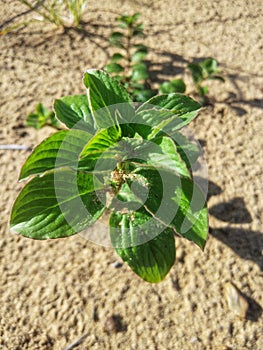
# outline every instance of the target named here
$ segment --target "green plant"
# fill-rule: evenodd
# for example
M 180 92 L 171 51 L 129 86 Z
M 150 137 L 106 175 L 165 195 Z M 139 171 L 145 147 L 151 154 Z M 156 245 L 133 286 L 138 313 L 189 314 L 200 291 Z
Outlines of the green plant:
M 114 74 L 115 78 L 119 80 L 137 102 L 144 102 L 151 97 L 157 94 L 158 90 L 152 88 L 147 65 L 146 66 L 145 59 L 148 53 L 148 48 L 138 39 L 144 37 L 143 24 L 137 21 L 141 14 L 137 13 L 133 15 L 123 15 L 117 18 L 119 30 L 112 33 L 110 37 L 110 42 L 111 46 L 115 47 L 119 50 L 112 55 L 110 63 L 105 66 L 105 71 L 109 73 Z M 164 93 L 178 92 L 185 93 L 185 85 L 182 79 L 175 79 L 171 81 L 161 84 L 159 88 L 159 92 Z
M 61 130 L 61 124 L 55 116 L 54 112 L 47 109 L 42 103 L 38 103 L 37 105 L 34 113 L 30 113 L 26 118 L 26 125 L 35 128 L 37 131 L 45 126 L 49 126 L 59 130 L 60 128 Z
M 80 28 L 83 14 L 86 6 L 87 0 L 39 0 L 35 1 L 29 0 L 17 0 L 21 3 L 27 7 L 29 11 L 35 14 L 35 16 L 27 21 L 23 21 L 19 23 L 11 25 L 2 30 L 0 34 L 5 34 L 16 29 L 27 25 L 33 22 L 48 22 L 53 24 L 59 27 L 73 27 Z
M 178 131 L 197 116 L 200 105 L 189 97 L 175 93 L 153 97 L 136 109 L 129 94 L 119 82 L 102 71 L 89 69 L 84 76 L 84 83 L 87 89 L 87 95 L 68 96 L 55 100 L 54 107 L 57 118 L 70 129 L 55 133 L 36 147 L 21 169 L 20 180 L 32 177 L 22 190 L 15 202 L 12 210 L 10 226 L 13 231 L 34 239 L 42 239 L 66 237 L 81 231 L 90 226 L 105 215 L 109 215 L 109 232 L 112 244 L 119 256 L 143 279 L 150 282 L 160 282 L 166 275 L 175 262 L 175 247 L 174 236 L 179 235 L 194 242 L 203 249 L 207 238 L 208 223 L 206 205 L 204 195 L 193 180 L 191 168 L 198 156 L 198 149 Z
M 208 80 L 219 80 L 223 82 L 224 82 L 224 78 L 217 74 L 221 71 L 217 68 L 218 64 L 216 60 L 212 58 L 208 58 L 198 63 L 193 62 L 187 65 L 191 73 L 193 81 L 195 85 L 197 92 L 199 95 L 201 104 L 203 105 L 207 104 L 208 100 L 207 96 L 206 96 L 208 92 L 208 87 L 202 84 Z
M 138 23 L 139 15 L 141 14 L 137 13 L 133 15 L 123 15 L 117 18 L 119 30 L 112 33 L 110 37 L 110 45 L 117 48 L 121 52 L 115 52 L 111 58 L 111 62 L 105 66 L 105 71 L 115 75 L 115 78 L 119 80 L 133 97 L 138 101 L 144 101 L 153 96 L 154 94 L 148 85 L 149 85 L 147 81 L 149 77 L 148 68 L 144 61 L 144 59 L 148 52 L 147 47 L 141 43 L 138 39 L 144 36 L 142 23 Z

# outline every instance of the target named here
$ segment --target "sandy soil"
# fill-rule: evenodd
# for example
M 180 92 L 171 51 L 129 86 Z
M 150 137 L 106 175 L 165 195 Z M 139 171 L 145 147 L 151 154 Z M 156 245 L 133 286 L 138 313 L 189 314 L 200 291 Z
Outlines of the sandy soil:
M 209 91 L 215 102 L 203 111 L 191 127 L 196 137 L 202 143 L 209 171 L 210 236 L 204 253 L 191 243 L 177 239 L 177 263 L 163 282 L 153 286 L 141 280 L 124 265 L 115 264 L 118 259 L 113 250 L 96 245 L 77 235 L 67 239 L 39 242 L 14 235 L 9 232 L 8 223 L 12 203 L 23 185 L 17 182 L 19 170 L 29 153 L 25 151 L 0 151 L 1 163 L 0 167 L 1 185 L 0 220 L 1 224 L 0 253 L 1 258 L 0 349 L 48 349 L 63 349 L 82 336 L 87 335 L 76 349 L 166 350 L 185 349 L 239 350 L 244 349 L 263 350 L 262 326 L 263 288 L 262 273 L 263 223 L 263 127 L 262 116 L 263 74 L 262 45 L 262 3 L 258 0 L 219 1 L 167 0 L 150 2 L 144 1 L 89 1 L 89 10 L 86 15 L 86 35 L 70 31 L 66 35 L 48 26 L 28 27 L 21 31 L 0 37 L 1 101 L 1 116 L 0 144 L 21 144 L 33 146 L 53 131 L 47 128 L 38 132 L 24 126 L 24 118 L 40 100 L 51 108 L 53 99 L 63 95 L 83 92 L 82 75 L 86 68 L 102 68 L 107 61 L 109 53 L 107 38 L 112 29 L 116 14 L 141 12 L 147 35 L 146 43 L 149 47 L 152 75 L 157 80 L 178 75 L 190 60 L 212 56 L 218 60 L 226 80 L 225 84 L 213 82 Z M 235 284 L 249 303 L 249 309 L 245 318 L 239 318 L 228 305 L 224 292 L 225 284 L 229 281 Z M 23 11 L 24 7 L 13 1 L 2 0 L 0 8 L 2 22 Z M 189 75 L 184 78 L 189 82 Z

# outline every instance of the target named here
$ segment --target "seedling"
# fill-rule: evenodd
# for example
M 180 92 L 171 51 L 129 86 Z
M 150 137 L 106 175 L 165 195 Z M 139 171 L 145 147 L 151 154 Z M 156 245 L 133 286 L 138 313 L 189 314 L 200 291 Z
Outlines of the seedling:
M 26 121 L 26 125 L 35 128 L 37 131 L 45 126 L 49 126 L 52 127 L 56 129 L 61 129 L 61 124 L 55 116 L 54 112 L 47 109 L 42 103 L 38 103 L 38 105 L 37 105 L 34 113 L 31 113 L 27 116 Z
M 217 68 L 218 64 L 216 60 L 212 58 L 208 58 L 203 61 L 196 63 L 193 62 L 188 65 L 188 67 L 191 73 L 193 81 L 195 85 L 198 94 L 199 94 L 200 98 L 200 102 L 202 105 L 206 105 L 208 103 L 208 99 L 207 95 L 208 91 L 208 87 L 204 85 L 203 84 L 208 80 L 219 80 L 223 82 L 224 82 L 224 78 L 217 74 L 221 71 Z
M 130 94 L 138 101 L 144 101 L 153 96 L 154 94 L 149 87 L 148 81 L 149 75 L 147 66 L 144 61 L 148 51 L 147 47 L 138 40 L 144 36 L 143 28 L 143 24 L 138 22 L 140 14 L 138 13 L 129 16 L 127 15 L 123 15 L 117 18 L 119 30 L 112 33 L 110 37 L 110 42 L 111 46 L 118 48 L 119 51 L 115 52 L 111 58 L 111 62 L 105 66 L 105 71 L 115 75 L 115 78 L 119 80 L 125 87 Z
M 66 28 L 68 27 L 81 28 L 82 17 L 86 6 L 87 0 L 39 0 L 35 1 L 29 0 L 17 0 L 21 3 L 26 6 L 33 15 L 31 19 L 14 24 L 7 27 L 0 32 L 0 34 L 5 34 L 18 28 L 23 27 L 33 22 L 48 22 L 57 26 Z
M 116 79 L 118 79 L 137 102 L 144 102 L 151 97 L 157 94 L 158 90 L 152 88 L 147 65 L 145 59 L 148 53 L 148 48 L 139 40 L 145 36 L 142 23 L 137 21 L 141 14 L 137 13 L 133 15 L 123 15 L 117 18 L 118 26 L 118 31 L 113 32 L 110 37 L 110 45 L 119 49 L 112 55 L 110 63 L 105 66 L 105 71 L 114 75 Z M 185 84 L 182 79 L 175 79 L 171 81 L 161 84 L 159 88 L 159 92 L 164 93 L 178 92 L 185 93 Z
M 55 100 L 54 106 L 56 117 L 70 129 L 55 133 L 36 147 L 21 169 L 20 180 L 31 178 L 16 199 L 11 213 L 11 230 L 27 237 L 40 240 L 70 236 L 85 229 L 104 217 L 109 217 L 108 225 L 111 242 L 117 253 L 131 268 L 138 275 L 146 281 L 154 283 L 161 281 L 167 274 L 175 262 L 175 235 L 179 235 L 193 241 L 203 250 L 207 237 L 208 224 L 205 198 L 198 186 L 193 180 L 192 167 L 198 156 L 197 148 L 178 131 L 195 118 L 200 108 L 199 104 L 189 97 L 174 93 L 157 96 L 136 108 L 126 90 L 117 80 L 100 70 L 88 70 L 84 76 L 84 83 L 87 89 L 87 95 L 68 96 Z

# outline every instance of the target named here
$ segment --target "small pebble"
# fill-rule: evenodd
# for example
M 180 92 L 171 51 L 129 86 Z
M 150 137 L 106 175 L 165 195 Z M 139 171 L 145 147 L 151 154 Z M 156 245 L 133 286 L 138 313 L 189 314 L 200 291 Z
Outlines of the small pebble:
M 103 327 L 103 331 L 107 333 L 115 333 L 119 332 L 123 330 L 122 320 L 120 316 L 118 315 L 110 315 L 112 316 L 108 316 L 105 321 Z
M 225 290 L 224 288 L 225 296 L 225 297 L 228 303 L 229 309 L 235 313 L 235 314 L 241 318 L 245 318 L 249 307 L 247 300 L 244 298 L 240 292 L 232 283 L 229 282 L 225 284 Z
M 114 268 L 120 268 L 124 265 L 120 262 L 118 261 L 115 262 L 110 265 Z

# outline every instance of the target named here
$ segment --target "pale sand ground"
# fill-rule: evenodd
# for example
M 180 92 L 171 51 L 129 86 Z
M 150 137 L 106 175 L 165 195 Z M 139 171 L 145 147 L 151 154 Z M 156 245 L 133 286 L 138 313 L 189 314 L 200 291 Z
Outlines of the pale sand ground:
M 0 252 L 1 256 L 0 349 L 62 349 L 86 333 L 86 339 L 77 349 L 134 349 L 139 350 L 208 349 L 259 350 L 263 348 L 262 321 L 263 300 L 262 296 L 263 200 L 262 182 L 263 136 L 262 108 L 263 80 L 262 39 L 262 1 L 192 1 L 167 0 L 150 2 L 144 1 L 90 1 L 86 19 L 90 21 L 86 28 L 90 35 L 82 37 L 76 33 L 62 34 L 47 27 L 30 28 L 0 38 L 1 96 L 1 117 L 0 144 L 14 143 L 34 146 L 52 131 L 48 129 L 37 132 L 23 126 L 25 116 L 41 101 L 51 108 L 53 99 L 63 95 L 83 92 L 82 75 L 86 67 L 102 68 L 107 61 L 109 52 L 107 39 L 117 13 L 141 12 L 147 35 L 146 43 L 149 47 L 153 73 L 159 78 L 178 75 L 189 60 L 211 56 L 219 61 L 226 80 L 225 84 L 212 82 L 210 92 L 217 102 L 202 112 L 192 126 L 196 138 L 202 141 L 209 171 L 209 179 L 219 187 L 212 186 L 209 201 L 211 234 L 204 253 L 191 243 L 177 239 L 177 262 L 164 282 L 153 286 L 141 280 L 125 266 L 116 269 L 113 264 L 118 259 L 113 250 L 101 247 L 85 240 L 78 235 L 66 239 L 44 242 L 34 241 L 10 234 L 7 224 L 12 204 L 22 185 L 17 182 L 19 170 L 28 155 L 26 151 L 0 151 L 1 161 L 1 229 Z M 238 319 L 228 307 L 223 291 L 226 281 L 232 281 L 244 294 L 251 305 L 246 319 Z M 1 22 L 24 10 L 15 1 L 1 1 Z M 117 332 L 106 321 L 112 314 L 120 318 L 123 327 Z M 189 83 L 190 79 L 186 74 L 185 78 Z

